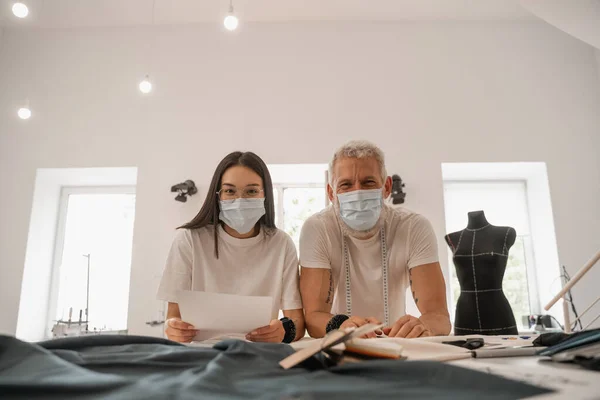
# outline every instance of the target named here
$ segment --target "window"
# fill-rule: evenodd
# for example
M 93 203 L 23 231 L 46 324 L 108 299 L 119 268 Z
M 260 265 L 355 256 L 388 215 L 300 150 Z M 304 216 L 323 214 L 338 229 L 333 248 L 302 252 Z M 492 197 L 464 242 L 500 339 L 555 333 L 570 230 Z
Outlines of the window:
M 135 189 L 129 187 L 63 188 L 60 203 L 60 212 L 54 264 L 49 326 L 53 327 L 58 321 L 70 321 L 78 328 L 78 320 L 86 321 L 86 309 L 90 310 L 88 327 L 89 331 L 121 331 L 127 329 L 127 319 L 133 228 L 135 213 Z
M 447 233 L 459 231 L 465 228 L 467 224 L 467 215 L 468 211 L 484 210 L 487 219 L 491 224 L 499 226 L 510 226 L 516 229 L 517 235 L 516 242 L 509 251 L 509 256 L 503 282 L 503 290 L 512 308 L 518 324 L 523 324 L 523 317 L 540 311 L 537 290 L 537 285 L 535 263 L 533 256 L 533 243 L 531 234 L 526 181 L 522 180 L 512 181 L 444 181 L 444 193 Z M 460 288 L 452 261 L 452 255 L 449 251 L 449 264 L 452 278 L 451 285 L 453 304 L 452 310 L 455 310 L 456 302 L 460 293 Z
M 275 164 L 268 166 L 271 175 L 274 188 L 274 197 L 276 217 L 276 225 L 292 237 L 297 249 L 299 249 L 299 239 L 302 226 L 307 218 L 325 208 L 328 203 L 326 192 L 326 178 L 327 164 Z
M 326 194 L 324 186 L 296 186 L 274 185 L 274 196 L 276 207 L 276 225 L 290 235 L 294 241 L 297 249 L 299 249 L 299 239 L 302 226 L 307 218 L 325 208 L 326 204 Z

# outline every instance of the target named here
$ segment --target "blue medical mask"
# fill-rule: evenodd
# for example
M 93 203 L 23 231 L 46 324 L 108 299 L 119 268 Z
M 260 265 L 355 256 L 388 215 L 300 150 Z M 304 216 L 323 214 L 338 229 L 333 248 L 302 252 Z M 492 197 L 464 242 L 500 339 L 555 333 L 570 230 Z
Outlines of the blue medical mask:
M 343 221 L 352 229 L 359 231 L 366 231 L 374 227 L 379 219 L 383 205 L 383 200 L 382 189 L 374 189 L 370 190 L 358 190 L 346 193 L 342 193 L 337 195 L 339 203 L 340 215 Z
M 240 198 L 232 200 L 224 200 L 220 201 L 220 210 L 219 219 L 236 231 L 241 234 L 245 234 L 251 231 L 262 216 L 265 215 L 265 205 L 264 207 L 265 198 Z

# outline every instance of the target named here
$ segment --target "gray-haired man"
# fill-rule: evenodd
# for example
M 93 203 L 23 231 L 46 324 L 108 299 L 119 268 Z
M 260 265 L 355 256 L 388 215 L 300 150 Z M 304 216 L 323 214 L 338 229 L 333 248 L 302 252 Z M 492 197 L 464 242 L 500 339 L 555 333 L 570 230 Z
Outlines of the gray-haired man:
M 332 206 L 310 217 L 303 226 L 300 241 L 301 289 L 308 332 L 312 337 L 321 337 L 331 330 L 351 326 L 360 326 L 368 322 L 385 322 L 384 334 L 395 337 L 413 337 L 449 334 L 451 328 L 446 301 L 445 284 L 439 263 L 436 238 L 430 223 L 425 217 L 407 210 L 389 207 L 384 202 L 391 192 L 392 181 L 386 172 L 383 153 L 377 146 L 365 141 L 352 141 L 340 148 L 330 162 L 328 192 Z M 415 302 L 421 313 L 419 318 L 405 314 L 405 292 L 411 286 Z

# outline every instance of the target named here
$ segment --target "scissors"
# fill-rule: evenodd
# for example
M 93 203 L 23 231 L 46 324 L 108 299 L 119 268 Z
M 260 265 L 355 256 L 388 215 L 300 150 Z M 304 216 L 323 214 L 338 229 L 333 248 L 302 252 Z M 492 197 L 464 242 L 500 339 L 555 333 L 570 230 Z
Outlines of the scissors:
M 470 339 L 442 342 L 442 343 L 456 346 L 465 348 L 470 350 L 474 350 L 483 347 L 485 343 L 483 338 L 468 338 Z

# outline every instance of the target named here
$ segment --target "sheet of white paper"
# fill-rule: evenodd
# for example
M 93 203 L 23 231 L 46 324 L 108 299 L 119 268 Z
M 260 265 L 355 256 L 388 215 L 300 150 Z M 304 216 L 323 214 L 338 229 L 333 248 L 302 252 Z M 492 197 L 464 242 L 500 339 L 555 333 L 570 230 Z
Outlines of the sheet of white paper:
M 219 335 L 235 333 L 244 334 L 248 333 L 255 329 L 270 324 L 273 297 L 244 296 L 194 291 L 178 291 L 178 303 L 181 314 L 183 320 L 195 326 L 200 331 L 193 340 L 198 341 L 210 339 Z

